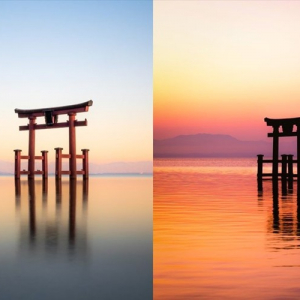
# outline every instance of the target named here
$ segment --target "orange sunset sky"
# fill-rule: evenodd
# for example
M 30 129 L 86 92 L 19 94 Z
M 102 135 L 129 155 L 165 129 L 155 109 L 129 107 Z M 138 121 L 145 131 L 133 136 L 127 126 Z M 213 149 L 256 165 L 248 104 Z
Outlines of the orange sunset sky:
M 277 118 L 300 117 L 300 2 L 296 1 L 154 1 L 153 7 L 154 25 L 153 33 L 154 81 L 154 138 L 161 139 L 183 134 L 210 133 L 229 134 L 241 140 L 267 139 L 266 135 L 269 130 L 264 121 L 264 117 Z

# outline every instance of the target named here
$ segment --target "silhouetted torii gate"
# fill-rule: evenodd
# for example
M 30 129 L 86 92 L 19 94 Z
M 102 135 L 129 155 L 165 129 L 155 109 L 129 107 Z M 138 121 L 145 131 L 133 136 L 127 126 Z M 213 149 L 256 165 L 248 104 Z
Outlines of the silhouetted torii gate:
M 300 118 L 293 118 L 275 119 L 265 118 L 265 123 L 266 121 L 267 126 L 272 126 L 273 130 L 273 133 L 268 133 L 268 137 L 273 137 L 273 154 L 272 161 L 273 159 L 272 166 L 272 176 L 274 179 L 278 177 L 278 166 L 279 158 L 278 160 L 279 152 L 279 138 L 284 137 L 297 136 L 297 177 L 299 177 L 300 163 Z M 295 126 L 295 131 L 293 130 Z
M 29 130 L 29 139 L 28 156 L 21 156 L 21 150 L 15 150 L 15 178 L 19 179 L 21 174 L 28 174 L 28 179 L 34 178 L 34 174 L 43 174 L 43 178 L 47 178 L 48 169 L 47 166 L 47 151 L 42 151 L 43 156 L 35 156 L 35 130 L 42 129 L 48 129 L 68 127 L 69 129 L 69 154 L 65 155 L 61 153 L 62 148 L 55 148 L 56 152 L 56 178 L 61 178 L 61 174 L 69 174 L 71 179 L 75 179 L 78 174 L 83 174 L 84 179 L 88 179 L 88 149 L 82 149 L 83 155 L 76 155 L 76 141 L 75 126 L 87 126 L 87 120 L 81 121 L 75 120 L 76 113 L 87 112 L 89 108 L 93 104 L 92 100 L 78 104 L 66 106 L 25 110 L 21 109 L 15 109 L 15 111 L 18 115 L 19 118 L 29 118 L 29 124 L 24 126 L 19 126 L 20 131 Z M 69 171 L 61 171 L 61 158 L 69 158 Z M 76 169 L 76 158 L 83 158 L 83 171 L 77 171 Z M 21 159 L 28 159 L 28 171 L 20 171 Z M 43 171 L 35 171 L 35 159 L 42 159 Z M 69 120 L 65 122 L 58 123 L 58 115 L 68 114 Z M 36 117 L 45 117 L 45 124 L 36 124 Z
M 285 188 L 287 177 L 289 182 L 289 189 L 293 189 L 293 178 L 297 176 L 298 184 L 298 188 L 300 191 L 300 117 L 294 118 L 274 119 L 266 118 L 264 119 L 267 125 L 268 126 L 272 126 L 274 132 L 268 133 L 268 137 L 273 137 L 273 148 L 272 159 L 263 159 L 264 155 L 262 154 L 257 155 L 258 159 L 257 180 L 258 178 L 258 189 L 262 191 L 262 181 L 263 177 L 272 177 L 273 182 L 277 182 L 279 176 L 281 177 L 283 190 Z M 279 160 L 279 137 L 290 137 L 292 136 L 297 137 L 297 158 L 295 161 L 292 154 L 281 154 L 282 158 Z M 272 163 L 272 173 L 263 173 L 263 163 Z M 293 166 L 295 162 L 297 165 L 297 173 L 294 175 Z M 279 173 L 278 167 L 281 162 L 281 172 Z

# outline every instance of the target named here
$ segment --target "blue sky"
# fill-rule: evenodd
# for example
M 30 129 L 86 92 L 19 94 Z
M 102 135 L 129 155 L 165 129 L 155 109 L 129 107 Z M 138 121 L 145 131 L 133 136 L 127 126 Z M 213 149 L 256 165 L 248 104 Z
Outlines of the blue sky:
M 153 115 L 152 92 L 152 23 L 153 18 L 152 1 L 0 1 L 0 101 L 1 135 L 5 142 L 0 151 L 0 160 L 13 160 L 13 149 L 20 148 L 27 154 L 28 132 L 19 132 L 18 126 L 27 124 L 27 119 L 18 119 L 14 112 L 15 108 L 34 108 L 74 104 L 92 99 L 94 103 L 89 112 L 77 115 L 78 120 L 88 119 L 88 127 L 77 127 L 77 153 L 82 148 L 90 148 L 90 158 L 92 162 L 103 163 L 118 161 L 139 161 L 152 160 Z M 36 153 L 44 149 L 49 151 L 49 161 L 54 159 L 53 148 L 59 146 L 68 152 L 68 129 L 37 130 Z M 37 123 L 43 122 L 43 118 L 38 118 Z M 68 117 L 61 117 L 63 122 Z

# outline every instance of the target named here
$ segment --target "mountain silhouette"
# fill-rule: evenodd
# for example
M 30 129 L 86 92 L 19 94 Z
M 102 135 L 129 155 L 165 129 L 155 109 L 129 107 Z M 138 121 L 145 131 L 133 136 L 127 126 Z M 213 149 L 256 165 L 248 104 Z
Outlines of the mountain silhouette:
M 256 157 L 257 154 L 263 154 L 267 157 L 272 157 L 272 140 L 268 141 L 241 141 L 229 135 L 200 133 L 193 135 L 180 135 L 173 138 L 158 140 L 154 140 L 154 158 L 165 157 Z M 280 142 L 280 154 L 296 154 L 296 141 L 289 141 Z

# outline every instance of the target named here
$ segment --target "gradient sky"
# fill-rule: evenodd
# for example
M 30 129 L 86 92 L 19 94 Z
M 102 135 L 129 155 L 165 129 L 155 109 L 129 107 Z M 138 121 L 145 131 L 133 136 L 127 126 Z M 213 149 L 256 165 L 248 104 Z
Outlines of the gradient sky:
M 181 134 L 214 133 L 229 134 L 242 140 L 267 139 L 266 134 L 271 130 L 265 125 L 264 117 L 277 118 L 300 117 L 300 1 L 154 1 L 154 26 L 153 30 L 154 66 L 154 138 L 161 139 L 175 136 Z
M 152 60 L 153 10 L 152 1 L 0 1 L 0 103 L 1 137 L 0 160 L 13 161 L 13 149 L 22 149 L 25 156 L 28 150 L 28 131 L 19 131 L 18 126 L 28 124 L 27 119 L 19 119 L 14 112 L 15 107 L 25 109 L 76 104 L 92 99 L 94 103 L 89 112 L 76 115 L 78 120 L 88 119 L 88 127 L 77 127 L 77 153 L 83 148 L 90 148 L 90 161 L 97 163 L 140 161 L 152 161 L 153 117 Z M 49 151 L 49 160 L 54 161 L 54 148 L 60 146 L 68 153 L 68 128 L 44 130 L 36 130 L 36 153 L 44 149 Z M 68 116 L 61 116 L 60 121 L 66 120 Z M 37 123 L 44 122 L 43 118 L 38 118 Z

